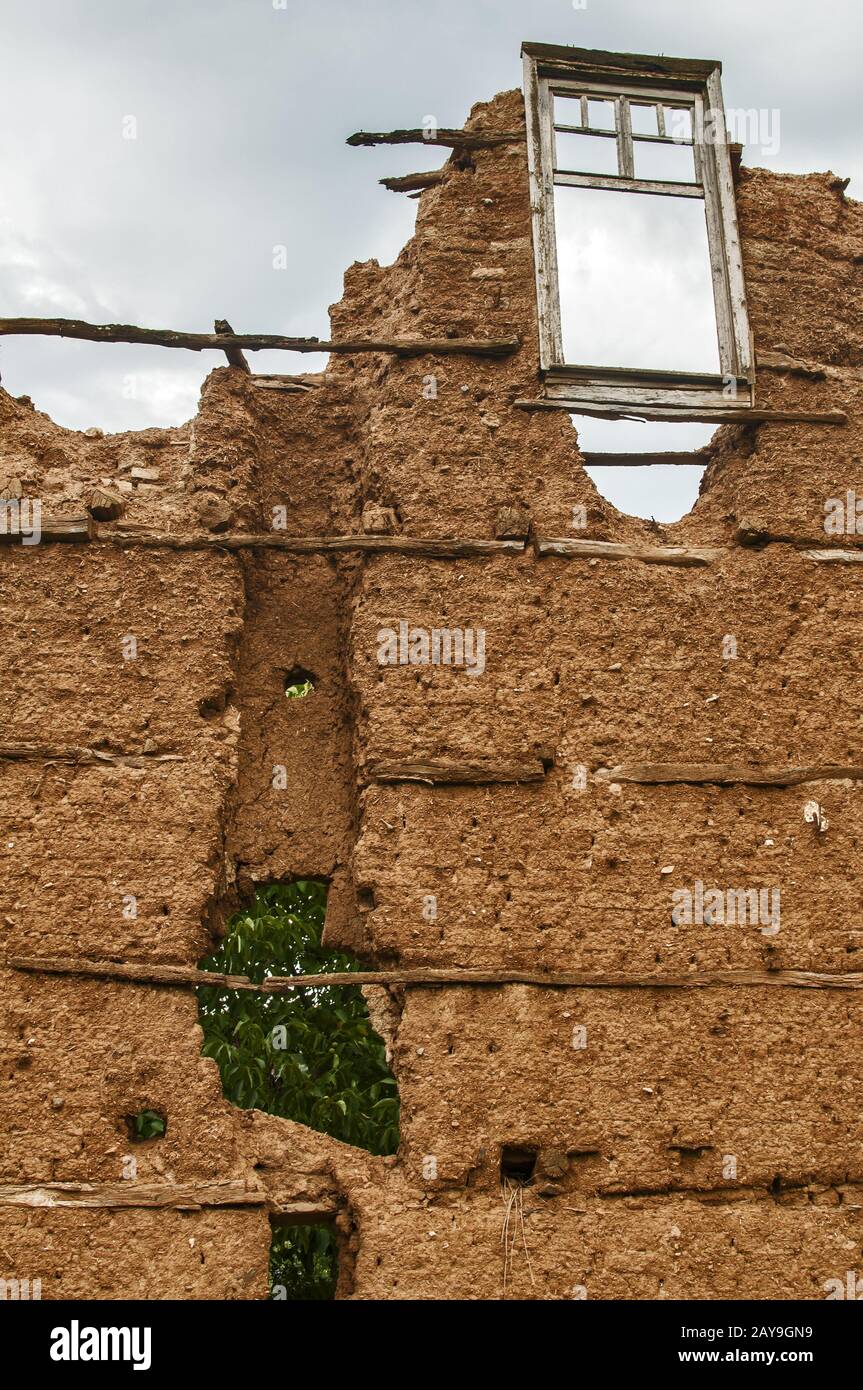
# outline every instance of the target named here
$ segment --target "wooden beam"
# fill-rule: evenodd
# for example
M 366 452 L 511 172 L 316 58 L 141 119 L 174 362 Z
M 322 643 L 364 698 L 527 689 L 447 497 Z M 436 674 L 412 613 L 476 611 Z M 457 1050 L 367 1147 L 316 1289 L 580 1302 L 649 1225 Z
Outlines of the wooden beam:
M 190 333 L 164 329 L 152 329 L 120 324 L 95 325 L 81 320 L 29 318 L 0 318 L 0 336 L 21 335 L 57 336 L 98 342 L 147 344 L 198 351 L 211 350 L 226 352 L 229 348 L 346 354 L 369 352 L 390 353 L 404 357 L 451 354 L 503 357 L 515 352 L 521 344 L 519 338 L 459 338 L 421 339 L 417 338 L 357 339 L 336 342 L 313 337 L 299 338 L 268 334 L 241 335 Z
M 583 463 L 587 467 L 630 467 L 664 465 L 705 467 L 713 455 L 703 449 L 695 451 L 671 451 L 651 453 L 618 453 L 586 452 L 582 454 Z
M 130 1180 L 116 1184 L 53 1182 L 0 1185 L 0 1207 L 100 1209 L 145 1208 L 192 1210 L 215 1207 L 229 1207 L 266 1206 L 270 1200 L 264 1188 L 249 1189 L 241 1180 L 194 1184 L 156 1183 L 150 1184 Z
M 97 764 L 103 766 L 118 766 L 140 768 L 163 763 L 184 761 L 182 755 L 174 753 L 154 754 L 113 753 L 82 746 L 58 745 L 45 745 L 34 743 L 0 742 L 0 761 L 45 761 L 75 764 Z
M 271 1226 L 277 1227 L 316 1224 L 327 1224 L 333 1222 L 339 1213 L 339 1207 L 335 1200 L 320 1199 L 314 1202 L 308 1201 L 281 1202 L 274 1195 L 268 1203 Z
M 374 764 L 368 769 L 368 780 L 384 783 L 399 782 L 424 782 L 432 785 L 517 783 L 541 781 L 545 775 L 545 768 L 539 760 L 527 759 L 487 763 L 465 763 L 442 761 L 391 761 Z
M 639 78 L 657 77 L 663 80 L 678 80 L 682 83 L 705 80 L 714 69 L 721 71 L 721 63 L 717 60 L 682 59 L 657 55 L 622 53 L 526 41 L 522 43 L 522 54 L 529 56 L 545 69 L 561 75 L 582 71 L 595 81 L 605 81 L 605 74 L 616 77 L 637 74 Z
M 551 410 L 564 410 L 569 413 L 609 419 L 638 419 L 716 423 L 727 423 L 743 425 L 754 423 L 801 423 L 839 425 L 847 423 L 848 418 L 846 412 L 836 409 L 823 412 L 787 411 L 743 407 L 727 409 L 707 407 L 691 407 L 667 408 L 655 406 L 602 404 L 577 399 L 573 396 L 569 400 L 545 398 L 515 400 L 515 408 L 532 412 Z
M 757 351 L 756 356 L 756 364 L 759 369 L 797 375 L 817 381 L 828 379 L 839 380 L 846 380 L 850 377 L 860 378 L 863 368 L 859 365 L 836 365 L 795 358 L 783 351 Z
M 756 365 L 757 369 L 774 371 L 807 377 L 817 381 L 825 379 L 828 369 L 820 364 L 806 362 L 792 357 L 782 352 L 768 352 L 756 351 Z
M 247 360 L 242 350 L 236 347 L 229 347 L 225 349 L 228 365 L 251 375 L 251 370 Z M 214 320 L 214 332 L 220 335 L 235 336 L 233 328 L 227 320 Z
M 525 138 L 525 130 L 506 132 L 467 131 L 455 128 L 437 128 L 433 133 L 425 128 L 413 128 L 382 132 L 356 132 L 347 138 L 346 144 L 353 147 L 369 147 L 379 145 L 400 145 L 414 143 L 468 150 L 489 148 L 523 142 Z
M 269 377 L 262 375 L 252 374 L 251 379 L 256 389 L 271 390 L 288 393 L 306 393 L 312 390 L 312 387 L 286 377 L 273 376 Z
M 326 384 L 326 373 L 272 374 L 251 373 L 251 381 L 254 386 L 264 389 L 286 389 L 311 390 Z
M 95 524 L 90 515 L 86 514 L 68 517 L 43 516 L 39 524 L 40 544 L 47 542 L 87 541 L 91 538 Z M 29 536 L 33 521 L 32 509 L 28 514 L 29 522 L 27 532 L 11 531 L 0 527 L 0 543 L 23 543 L 25 536 Z M 3 517 L 3 504 L 0 504 L 0 517 Z
M 301 554 L 349 551 L 376 553 L 388 552 L 446 558 L 467 558 L 472 556 L 525 553 L 524 540 L 500 540 L 480 538 L 441 538 L 411 537 L 400 535 L 367 535 L 290 537 L 279 532 L 214 534 L 199 532 L 181 535 L 156 531 L 143 527 L 137 529 L 107 526 L 98 528 L 97 541 L 121 547 L 152 547 L 178 550 L 221 549 L 236 550 L 260 548 L 281 550 Z
M 96 523 L 89 515 L 43 522 L 41 543 L 70 539 L 87 540 L 120 548 L 162 548 L 176 551 L 274 549 L 300 554 L 347 552 L 411 554 L 434 558 L 461 558 L 525 554 L 527 541 L 519 539 L 409 537 L 404 535 L 286 536 L 279 532 L 219 533 L 196 531 L 185 534 L 165 533 L 144 525 L 119 527 L 112 523 Z M 537 539 L 536 553 L 574 558 L 635 559 L 647 563 L 686 566 L 710 564 L 736 547 L 661 547 L 565 537 Z M 858 563 L 863 561 L 863 549 L 816 548 L 811 540 L 738 529 L 737 542 L 742 548 L 770 544 L 790 544 L 805 558 L 820 563 Z M 609 459 L 616 460 L 615 466 L 660 463 L 673 459 L 702 466 L 710 460 L 697 452 L 692 454 L 608 455 L 589 453 L 582 456 L 590 467 Z M 21 537 L 0 534 L 0 540 L 19 541 Z M 109 756 L 86 750 L 95 758 L 107 760 Z
M 678 989 L 756 986 L 863 990 L 863 972 L 843 973 L 784 970 L 757 970 L 697 971 L 681 975 L 610 973 L 580 971 L 556 972 L 509 969 L 469 969 L 430 967 L 398 967 L 380 970 L 269 977 L 260 983 L 250 983 L 245 977 L 223 976 L 189 967 L 129 964 L 72 958 L 15 957 L 6 962 L 10 968 L 28 973 L 79 976 L 143 985 L 162 985 L 189 988 L 209 987 L 248 990 L 264 994 L 284 993 L 297 988 L 356 987 L 367 985 L 402 985 L 408 987 L 499 987 L 518 983 L 553 988 L 602 989 Z
M 644 563 L 670 565 L 687 567 L 708 565 L 721 557 L 724 552 L 722 548 L 670 546 L 652 546 L 563 537 L 565 538 L 539 538 L 536 542 L 536 549 L 539 555 L 554 555 L 569 558 L 619 560 L 633 559 Z
M 559 186 L 594 188 L 623 191 L 634 193 L 703 199 L 704 194 L 700 184 L 680 183 L 657 180 L 641 180 L 621 174 L 616 175 L 584 174 L 554 169 L 554 183 Z
M 863 546 L 855 549 L 846 550 L 834 549 L 807 549 L 802 552 L 805 557 L 818 563 L 863 563 Z
M 598 779 L 608 782 L 654 785 L 683 783 L 699 785 L 704 784 L 791 787 L 814 781 L 827 780 L 863 780 L 863 765 L 832 764 L 801 766 L 765 767 L 730 764 L 626 763 L 610 769 L 601 769 L 596 775 Z
M 240 991 L 261 992 L 262 986 L 253 982 L 246 976 L 203 971 L 196 968 L 178 965 L 140 962 L 121 963 L 60 957 L 14 957 L 6 961 L 9 967 L 16 970 L 33 973 L 85 975 L 143 984 L 158 984 L 191 987 L 211 986 Z
M 390 191 L 407 193 L 421 191 L 439 184 L 443 181 L 444 171 L 441 169 L 432 171 L 408 174 L 403 176 L 381 178 L 378 182 Z

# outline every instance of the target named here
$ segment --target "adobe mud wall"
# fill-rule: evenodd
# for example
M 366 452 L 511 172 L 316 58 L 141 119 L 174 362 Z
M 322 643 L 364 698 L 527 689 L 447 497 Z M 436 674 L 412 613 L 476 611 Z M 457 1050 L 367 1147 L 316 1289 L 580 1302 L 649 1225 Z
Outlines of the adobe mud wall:
M 863 564 L 817 562 L 807 551 L 824 545 L 824 500 L 860 486 L 863 215 L 830 173 L 797 177 L 741 168 L 736 193 L 755 349 L 821 364 L 812 372 L 759 370 L 758 405 L 848 412 L 848 424 L 729 426 L 716 437 L 697 506 L 682 522 L 658 528 L 616 512 L 586 477 L 568 416 L 515 409 L 539 387 L 525 144 L 516 140 L 455 164 L 419 200 L 416 234 L 392 267 L 351 266 L 332 335 L 519 336 L 524 346 L 510 359 L 337 357 L 308 392 L 278 393 L 227 367 L 207 377 L 197 418 L 183 428 L 97 438 L 57 427 L 26 400 L 0 393 L 3 475 L 55 515 L 79 513 L 94 486 L 120 488 L 126 514 L 91 542 L 1 549 L 0 953 L 195 966 L 229 912 L 259 881 L 314 874 L 331 880 L 326 936 L 374 965 L 588 972 L 615 982 L 583 989 L 527 985 L 393 989 L 373 1014 L 390 1037 L 403 1110 L 399 1155 L 377 1159 L 297 1125 L 226 1104 L 215 1063 L 201 1058 L 194 994 L 178 989 L 4 969 L 0 1102 L 0 1276 L 42 1279 L 42 1297 L 265 1298 L 271 1212 L 335 1211 L 344 1237 L 340 1298 L 823 1298 L 825 1281 L 863 1267 L 863 992 L 780 984 L 776 971 L 859 972 L 863 966 L 861 775 L 817 780 L 818 769 L 862 766 Z M 406 537 L 494 538 L 504 507 L 527 514 L 531 538 L 570 536 L 575 505 L 587 507 L 586 539 L 715 547 L 719 554 L 700 568 L 522 553 L 444 559 L 402 554 L 310 555 L 110 544 L 112 528 L 221 535 L 265 531 L 281 505 L 290 536 L 345 536 L 389 524 Z M 400 624 L 485 630 L 485 672 L 378 663 L 378 631 Z M 672 893 L 696 883 L 781 889 L 781 929 L 672 923 Z M 534 1146 L 538 1173 L 524 1195 L 524 1240 L 503 1280 L 501 1146 Z M 729 783 L 632 781 L 607 770 L 640 764 L 734 765 Z M 168 1114 L 166 1137 L 136 1146 L 137 1179 L 125 1181 L 126 1115 L 147 1106 Z M 523 129 L 522 95 L 511 91 L 473 109 L 470 129 Z M 108 1205 L 65 1207 L 35 1186 L 91 1183 Z M 299 664 L 318 678 L 311 699 L 285 701 L 284 675 Z M 762 772 L 809 768 L 801 785 L 756 785 Z M 721 973 L 727 981 L 685 990 L 680 977 Z M 809 799 L 824 808 L 826 831 L 803 818 Z M 419 762 L 426 781 L 385 780 Z

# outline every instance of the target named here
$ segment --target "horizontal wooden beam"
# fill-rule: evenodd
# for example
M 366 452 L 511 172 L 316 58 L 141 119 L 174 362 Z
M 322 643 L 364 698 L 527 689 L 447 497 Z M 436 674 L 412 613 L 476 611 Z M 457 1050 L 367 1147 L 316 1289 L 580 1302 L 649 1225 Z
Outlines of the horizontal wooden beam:
M 217 987 L 239 991 L 262 992 L 264 986 L 252 982 L 247 976 L 203 971 L 191 967 L 167 964 L 135 962 L 122 963 L 61 957 L 12 957 L 7 962 L 9 967 L 23 972 L 68 975 L 83 975 L 142 984 L 176 985 L 182 987 Z
M 197 1210 L 214 1207 L 229 1207 L 266 1206 L 270 1200 L 264 1188 L 249 1189 L 243 1181 L 226 1181 L 197 1184 L 181 1184 L 169 1183 L 149 1184 L 130 1181 L 113 1184 L 55 1182 L 16 1184 L 0 1184 L 0 1207 L 25 1207 L 41 1209 L 68 1208 L 87 1209 L 110 1208 L 150 1208 L 184 1210 Z
M 648 453 L 623 453 L 583 452 L 582 457 L 585 467 L 631 467 L 664 465 L 679 466 L 698 466 L 704 468 L 712 456 L 703 450 L 694 451 L 672 451 Z
M 764 767 L 730 764 L 626 763 L 610 769 L 602 769 L 595 774 L 600 780 L 618 783 L 636 783 L 654 785 L 677 783 L 790 787 L 821 780 L 863 780 L 863 765 L 831 764 L 803 766 Z
M 560 538 L 538 538 L 536 542 L 537 553 L 541 556 L 554 555 L 568 558 L 587 559 L 621 560 L 632 559 L 645 563 L 688 567 L 708 565 L 720 558 L 725 552 L 722 548 L 670 546 L 653 546 L 564 537 Z
M 719 60 L 682 59 L 657 55 L 633 54 L 556 45 L 525 40 L 522 44 L 522 53 L 531 57 L 545 70 L 566 75 L 573 69 L 585 71 L 587 79 L 599 80 L 598 73 L 638 75 L 639 79 L 656 76 L 662 79 L 677 79 L 683 82 L 706 79 L 712 72 L 722 69 Z
M 367 773 L 369 780 L 383 783 L 400 782 L 424 782 L 432 785 L 517 783 L 542 781 L 546 770 L 539 760 L 527 759 L 484 763 L 437 761 L 388 761 L 371 765 Z
M 182 755 L 173 753 L 153 754 L 114 753 L 82 746 L 60 745 L 46 745 L 34 743 L 4 742 L 0 744 L 0 761 L 45 761 L 75 764 L 96 764 L 104 766 L 119 766 L 140 768 L 163 763 L 184 761 Z
M 658 180 L 646 180 L 620 175 L 606 175 L 575 172 L 556 168 L 553 173 L 554 184 L 558 186 L 592 188 L 621 191 L 637 194 L 656 195 L 704 199 L 703 187 L 699 184 Z
M 313 1201 L 279 1201 L 278 1196 L 272 1196 L 268 1202 L 270 1222 L 275 1227 L 331 1223 L 339 1215 L 339 1205 L 335 1200 L 321 1199 Z
M 853 549 L 844 550 L 838 549 L 808 549 L 801 551 L 805 557 L 818 563 L 863 563 L 863 546 Z
M 87 514 L 67 517 L 42 516 L 38 526 L 39 536 L 39 544 L 47 542 L 79 542 L 91 539 L 95 526 L 93 519 Z M 21 544 L 30 537 L 34 523 L 32 508 L 26 515 L 26 527 L 25 531 L 8 529 L 8 521 L 5 529 L 0 528 L 0 543 Z
M 441 168 L 433 171 L 413 173 L 401 176 L 382 178 L 378 182 L 390 191 L 407 193 L 424 191 L 426 189 L 440 184 L 444 178 L 444 172 Z
M 504 357 L 516 351 L 520 345 L 518 337 L 496 338 L 423 338 L 355 339 L 336 342 L 312 337 L 300 338 L 268 334 L 203 334 L 118 324 L 96 325 L 81 320 L 29 318 L 0 318 L 0 336 L 31 335 L 55 336 L 96 342 L 146 344 L 197 351 L 212 350 L 224 352 L 235 347 L 251 351 L 272 350 L 350 354 L 367 352 L 390 353 L 403 357 L 450 354 Z
M 111 545 L 120 548 L 162 548 L 176 551 L 274 549 L 300 554 L 351 552 L 411 554 L 434 558 L 469 558 L 477 556 L 524 555 L 527 541 L 514 539 L 412 537 L 402 535 L 288 536 L 278 532 L 214 533 L 199 531 L 182 534 L 162 532 L 145 525 L 118 527 L 112 523 L 97 523 L 88 515 L 42 522 L 41 544 L 73 539 Z M 696 547 L 654 546 L 567 537 L 537 539 L 536 553 L 573 558 L 617 560 L 633 559 L 648 563 L 687 567 L 710 564 L 738 547 Z M 750 550 L 755 545 L 784 544 L 793 546 L 806 559 L 820 563 L 863 563 L 863 546 L 854 550 L 813 546 L 813 542 L 787 535 L 777 535 L 738 528 L 737 545 Z M 22 543 L 23 536 L 0 532 L 0 540 Z M 634 455 L 633 460 L 663 461 L 663 455 Z M 585 460 L 600 460 L 604 455 L 587 454 Z
M 399 145 L 415 143 L 459 149 L 483 149 L 525 141 L 525 131 L 497 132 L 468 131 L 458 128 L 412 128 L 381 132 L 358 131 L 347 138 L 346 144 L 353 147 L 368 147 L 380 145 Z
M 757 351 L 756 356 L 756 367 L 760 369 L 795 375 L 818 381 L 826 379 L 842 379 L 851 376 L 861 376 L 861 366 L 840 366 L 799 359 L 781 351 Z
M 695 407 L 666 408 L 657 406 L 599 404 L 588 400 L 538 398 L 533 400 L 519 399 L 514 402 L 515 408 L 531 412 L 563 410 L 569 413 L 609 419 L 680 421 L 743 425 L 756 423 L 799 423 L 841 425 L 848 423 L 847 413 L 838 409 L 823 412 L 787 411 L 742 407 L 726 409 L 706 407 L 700 409 Z
M 251 384 L 258 389 L 269 390 L 277 390 L 289 392 L 307 392 L 315 389 L 323 384 L 323 375 L 303 374 L 294 375 L 280 374 L 266 374 L 250 373 Z
M 400 553 L 445 558 L 467 558 L 478 555 L 523 554 L 526 549 L 524 540 L 501 540 L 481 538 L 412 537 L 400 535 L 364 535 L 291 537 L 275 531 L 260 533 L 219 533 L 197 532 L 183 535 L 154 531 L 147 528 L 119 528 L 104 526 L 98 529 L 97 540 L 119 547 L 153 547 L 184 551 L 208 549 L 274 549 L 300 554 L 311 554 L 346 551 L 376 553 Z
M 606 973 L 580 971 L 558 972 L 509 969 L 467 969 L 428 967 L 398 967 L 380 970 L 269 977 L 257 984 L 244 977 L 222 975 L 179 966 L 128 964 L 76 958 L 16 957 L 6 961 L 10 968 L 29 973 L 67 975 L 143 985 L 162 985 L 187 988 L 211 987 L 278 995 L 297 988 L 352 987 L 371 985 L 401 985 L 407 987 L 498 987 L 521 984 L 552 988 L 597 989 L 681 989 L 753 986 L 863 990 L 863 972 L 842 973 L 789 970 L 757 970 L 697 971 L 681 975 Z
M 633 976 L 622 973 L 554 972 L 503 970 L 418 968 L 373 972 L 360 972 L 339 982 L 346 984 L 399 984 L 409 987 L 460 986 L 474 987 L 522 984 L 553 988 L 603 989 L 684 989 L 764 986 L 858 990 L 863 989 L 863 973 L 826 973 L 790 970 L 775 971 L 757 970 L 703 971 L 681 976 Z M 273 978 L 263 983 L 265 993 L 283 993 L 297 986 L 294 980 Z M 325 976 L 305 977 L 305 985 L 323 986 L 332 982 Z

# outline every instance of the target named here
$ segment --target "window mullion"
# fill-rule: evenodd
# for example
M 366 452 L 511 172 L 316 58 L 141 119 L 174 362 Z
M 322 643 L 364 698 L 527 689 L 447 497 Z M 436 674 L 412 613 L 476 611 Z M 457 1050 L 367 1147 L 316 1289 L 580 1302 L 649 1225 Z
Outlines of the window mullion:
M 616 99 L 618 171 L 622 177 L 634 178 L 634 156 L 631 127 L 631 119 L 629 103 L 625 97 L 619 95 Z

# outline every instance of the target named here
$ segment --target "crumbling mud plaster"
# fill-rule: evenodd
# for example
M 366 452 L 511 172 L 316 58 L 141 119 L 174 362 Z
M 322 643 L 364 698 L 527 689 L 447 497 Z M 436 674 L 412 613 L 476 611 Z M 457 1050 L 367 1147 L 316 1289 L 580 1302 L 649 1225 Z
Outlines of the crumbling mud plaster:
M 798 360 L 757 372 L 757 403 L 774 409 L 847 412 L 846 425 L 752 424 L 720 429 L 692 514 L 660 529 L 616 512 L 586 477 L 569 417 L 514 407 L 539 392 L 534 273 L 521 93 L 511 91 L 473 109 L 467 129 L 514 133 L 510 142 L 452 160 L 419 201 L 416 234 L 393 266 L 353 265 L 331 336 L 520 337 L 510 358 L 338 355 L 307 390 L 273 391 L 238 369 L 214 370 L 191 426 L 104 437 L 61 430 L 24 400 L 0 393 L 3 483 L 69 517 L 106 489 L 123 509 L 88 541 L 2 548 L 1 946 L 4 1001 L 0 1106 L 0 1275 L 42 1279 L 43 1297 L 263 1298 L 272 1216 L 334 1218 L 344 1238 L 338 1298 L 815 1298 L 863 1260 L 860 1082 L 861 860 L 863 564 L 822 561 L 824 501 L 859 485 L 863 215 L 831 173 L 797 177 L 741 167 L 736 192 L 755 351 Z M 294 1124 L 227 1105 L 214 1062 L 202 1059 L 194 995 L 178 988 L 20 970 L 12 962 L 39 956 L 194 967 L 254 884 L 304 874 L 331 880 L 326 936 L 375 966 L 547 972 L 548 982 L 395 988 L 373 1010 L 392 1047 L 404 1121 L 400 1154 L 377 1159 Z M 196 542 L 272 531 L 276 508 L 288 537 L 526 538 L 509 553 L 449 555 L 230 548 Z M 485 668 L 379 663 L 380 632 L 410 628 L 483 630 Z M 673 921 L 674 895 L 696 884 L 781 893 L 781 921 Z M 537 553 L 535 539 L 569 537 L 575 506 L 587 509 L 583 540 L 710 549 L 698 566 Z M 500 1155 L 508 1144 L 536 1151 L 536 1171 L 523 1199 L 528 1262 L 515 1253 L 503 1289 Z M 124 1117 L 146 1107 L 168 1115 L 165 1137 L 131 1146 Z M 311 697 L 285 701 L 284 678 L 298 664 L 317 678 Z M 554 983 L 553 974 L 581 971 L 588 986 Z

